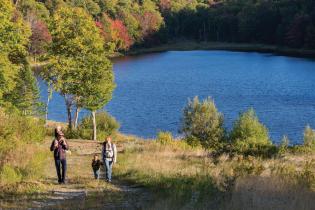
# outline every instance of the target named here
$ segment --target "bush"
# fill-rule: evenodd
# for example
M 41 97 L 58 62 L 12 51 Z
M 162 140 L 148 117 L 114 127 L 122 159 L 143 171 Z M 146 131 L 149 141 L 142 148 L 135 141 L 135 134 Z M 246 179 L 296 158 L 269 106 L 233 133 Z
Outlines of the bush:
M 289 143 L 290 142 L 288 137 L 285 135 L 284 135 L 281 141 L 281 144 L 279 146 L 278 153 L 281 157 L 283 155 L 288 151 Z
M 157 142 L 158 142 L 163 145 L 168 145 L 173 143 L 173 138 L 171 132 L 159 132 L 157 136 Z
M 98 140 L 102 140 L 109 136 L 113 135 L 116 133 L 120 126 L 116 119 L 107 113 L 105 112 L 99 112 L 97 113 L 96 113 L 97 133 L 97 138 Z M 78 136 L 79 136 L 84 139 L 92 139 L 93 133 L 93 124 L 92 117 L 90 116 L 86 116 L 88 117 L 83 118 L 80 123 L 78 129 Z
M 31 117 L 21 116 L 17 114 L 8 114 L 0 109 L 0 163 L 1 185 L 7 184 L 11 184 L 22 181 L 29 178 L 36 178 L 40 176 L 44 162 L 46 158 L 46 155 L 42 154 L 39 149 L 39 145 L 44 139 L 45 133 L 44 122 L 43 120 Z
M 304 133 L 304 141 L 303 145 L 306 147 L 307 147 L 311 148 L 315 146 L 315 132 L 308 124 L 305 128 Z
M 11 166 L 7 165 L 3 165 L 0 172 L 0 185 L 7 185 L 17 183 L 21 181 L 22 180 L 22 176 L 18 169 L 15 169 Z
M 205 148 L 211 148 L 209 149 L 219 150 L 223 148 L 225 137 L 225 130 L 223 127 L 223 115 L 217 111 L 214 101 L 210 97 L 200 103 L 198 97 L 194 97 L 193 101 L 189 100 L 188 105 L 184 108 L 183 115 L 181 130 L 185 137 L 188 143 L 195 144 L 199 141 L 201 145 Z
M 240 153 L 249 154 L 253 153 L 253 155 L 259 152 L 266 153 L 270 152 L 274 149 L 270 140 L 267 128 L 261 123 L 259 121 L 253 109 L 249 109 L 247 112 L 241 113 L 239 117 L 235 122 L 232 130 L 230 136 L 233 146 L 234 150 Z

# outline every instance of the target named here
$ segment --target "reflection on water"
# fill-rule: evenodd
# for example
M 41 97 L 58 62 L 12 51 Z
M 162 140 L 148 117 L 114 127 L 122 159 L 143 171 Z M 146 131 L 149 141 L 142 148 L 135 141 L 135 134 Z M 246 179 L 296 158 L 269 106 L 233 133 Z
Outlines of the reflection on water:
M 168 130 L 178 135 L 181 113 L 188 99 L 198 95 L 202 100 L 209 95 L 214 99 L 218 108 L 224 115 L 226 128 L 231 128 L 233 122 L 237 117 L 239 112 L 252 107 L 256 110 L 258 116 L 265 125 L 269 128 L 271 136 L 274 142 L 279 142 L 283 134 L 288 135 L 292 143 L 301 143 L 303 129 L 307 123 L 315 127 L 315 62 L 311 60 L 266 54 L 238 52 L 216 51 L 187 51 L 183 52 L 172 51 L 168 52 L 140 56 L 126 57 L 114 60 L 115 78 L 117 87 L 113 95 L 113 100 L 106 106 L 107 110 L 121 122 L 121 132 L 138 135 L 144 137 L 154 137 L 159 130 Z M 64 104 L 63 99 L 56 93 L 49 107 L 49 119 L 66 121 Z M 44 99 L 46 94 L 44 90 L 42 94 Z M 83 111 L 83 115 L 88 113 Z

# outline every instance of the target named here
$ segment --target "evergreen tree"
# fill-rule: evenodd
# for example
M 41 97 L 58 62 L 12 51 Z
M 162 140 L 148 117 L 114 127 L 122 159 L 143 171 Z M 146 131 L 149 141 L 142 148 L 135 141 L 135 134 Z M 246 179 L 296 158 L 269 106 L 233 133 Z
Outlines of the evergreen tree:
M 43 105 L 40 101 L 39 103 L 40 95 L 39 90 L 37 84 L 36 78 L 35 78 L 32 70 L 29 65 L 26 64 L 19 72 L 19 73 L 16 79 L 16 85 L 14 89 L 6 96 L 7 101 L 10 101 L 14 106 L 18 108 L 23 115 L 33 115 L 40 114 L 42 111 Z

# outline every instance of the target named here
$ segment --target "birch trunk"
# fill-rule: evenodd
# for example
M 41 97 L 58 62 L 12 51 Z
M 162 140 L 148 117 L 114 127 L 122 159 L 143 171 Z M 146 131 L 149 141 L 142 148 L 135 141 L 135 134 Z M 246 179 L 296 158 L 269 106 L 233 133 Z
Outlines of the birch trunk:
M 97 139 L 96 134 L 97 136 L 97 132 L 96 127 L 97 129 L 96 124 L 96 111 L 92 111 L 93 126 L 93 140 L 96 140 Z
M 75 118 L 74 121 L 74 128 L 77 129 L 78 125 L 78 120 L 80 109 L 80 107 L 76 107 L 75 117 L 73 118 Z

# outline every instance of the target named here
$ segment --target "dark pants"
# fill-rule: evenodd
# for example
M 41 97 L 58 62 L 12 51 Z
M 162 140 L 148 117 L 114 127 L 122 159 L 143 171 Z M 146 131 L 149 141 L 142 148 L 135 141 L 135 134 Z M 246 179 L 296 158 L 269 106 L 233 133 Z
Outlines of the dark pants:
M 66 176 L 67 164 L 66 159 L 55 159 L 55 164 L 58 178 L 58 182 L 60 183 L 64 183 L 65 181 Z
M 100 171 L 100 169 L 93 169 L 95 179 L 99 179 Z

